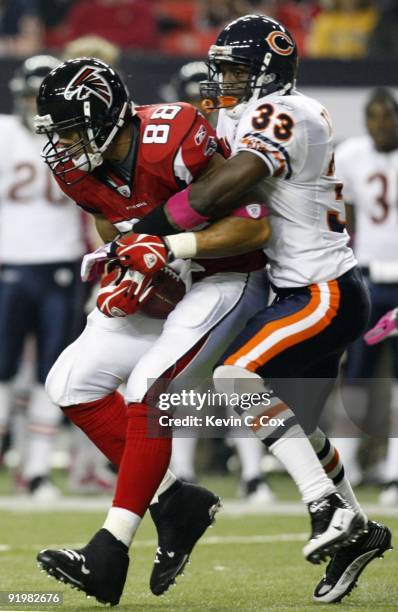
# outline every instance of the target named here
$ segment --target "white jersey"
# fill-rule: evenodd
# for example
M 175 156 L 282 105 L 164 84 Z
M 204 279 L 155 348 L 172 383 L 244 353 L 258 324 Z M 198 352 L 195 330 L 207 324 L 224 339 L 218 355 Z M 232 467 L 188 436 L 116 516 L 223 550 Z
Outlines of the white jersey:
M 341 193 L 341 185 L 334 175 L 333 164 L 333 139 L 331 123 L 326 110 L 316 101 L 293 91 L 292 95 L 281 96 L 277 92 L 247 104 L 238 121 L 229 117 L 226 110 L 221 110 L 218 125 L 218 135 L 230 145 L 232 154 L 242 151 L 248 151 L 259 156 L 269 168 L 270 176 L 262 181 L 259 187 L 270 210 L 269 220 L 272 232 L 265 251 L 269 259 L 269 273 L 272 283 L 278 287 L 296 287 L 325 282 L 337 278 L 356 265 L 356 259 L 348 246 L 349 237 L 344 228 L 345 208 Z
M 36 264 L 78 260 L 85 251 L 82 214 L 76 205 L 62 193 L 46 164 L 42 161 L 41 152 L 44 144 L 43 137 L 33 134 L 25 127 L 17 116 L 0 115 L 0 263 L 19 264 Z
M 355 235 L 355 253 L 361 266 L 369 266 L 377 262 L 391 262 L 398 269 L 398 242 L 397 238 L 398 216 L 398 149 L 388 153 L 378 152 L 375 148 L 372 139 L 368 136 L 352 138 L 342 143 L 336 150 L 336 173 L 344 182 L 344 195 L 346 202 L 355 205 L 356 230 Z M 396 270 L 396 280 L 398 280 L 398 270 Z

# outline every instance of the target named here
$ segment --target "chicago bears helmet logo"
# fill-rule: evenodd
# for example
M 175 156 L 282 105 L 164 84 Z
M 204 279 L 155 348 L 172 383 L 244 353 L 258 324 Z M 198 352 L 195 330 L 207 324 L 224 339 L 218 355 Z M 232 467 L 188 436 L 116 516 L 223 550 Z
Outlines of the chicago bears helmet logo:
M 295 48 L 295 44 L 288 34 L 282 31 L 273 31 L 267 36 L 266 40 L 273 51 L 279 55 L 288 56 L 292 54 Z
M 111 107 L 113 100 L 112 92 L 109 84 L 103 76 L 101 75 L 102 69 L 94 66 L 86 65 L 74 76 L 65 89 L 64 96 L 66 100 L 71 100 L 75 98 L 78 100 L 86 100 L 92 95 L 97 97 L 105 104 L 108 109 Z

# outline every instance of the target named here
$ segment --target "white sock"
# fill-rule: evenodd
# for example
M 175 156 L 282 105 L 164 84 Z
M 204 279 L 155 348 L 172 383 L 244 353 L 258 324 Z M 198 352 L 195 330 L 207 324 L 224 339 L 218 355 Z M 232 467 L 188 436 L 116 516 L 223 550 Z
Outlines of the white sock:
M 304 503 L 308 504 L 315 500 L 336 492 L 336 488 L 326 475 L 319 461 L 311 444 L 297 420 L 292 410 L 279 398 L 273 394 L 267 396 L 265 401 L 251 405 L 244 413 L 245 418 L 250 417 L 253 423 L 248 427 L 257 437 L 284 466 L 297 485 Z M 241 397 L 256 393 L 261 398 L 267 389 L 262 378 L 257 374 L 236 366 L 218 366 L 214 373 L 214 382 L 216 391 L 230 394 L 234 393 Z
M 27 409 L 28 405 L 25 406 L 17 405 L 13 411 L 10 424 L 12 440 L 12 448 L 18 458 L 18 470 L 22 473 L 23 459 L 26 453 L 27 435 Z
M 326 475 L 309 441 L 306 437 L 283 437 L 272 445 L 269 449 L 284 466 L 296 484 L 300 492 L 303 502 L 306 504 L 336 492 L 336 489 L 332 482 Z
M 339 456 L 339 452 L 322 431 L 318 427 L 313 434 L 308 437 L 327 475 L 333 482 L 338 492 L 356 512 L 362 515 L 365 521 L 367 521 L 367 517 L 360 505 L 357 499 L 349 481 L 345 475 L 345 468 Z
M 336 438 L 332 437 L 330 441 L 332 445 L 338 448 L 339 454 L 344 467 L 347 478 L 355 485 L 361 481 L 361 469 L 358 462 L 358 453 L 361 440 L 359 437 L 349 438 L 344 437 L 340 438 Z
M 195 472 L 194 459 L 197 442 L 197 438 L 193 435 L 190 437 L 174 437 L 170 464 L 170 468 L 177 477 L 188 480 L 195 480 Z
M 7 383 L 0 383 L 0 439 L 5 433 L 8 425 L 10 414 L 11 406 L 11 402 L 12 392 L 11 385 Z
M 70 433 L 71 445 L 71 455 L 70 480 L 73 484 L 78 483 L 83 479 L 91 474 L 94 470 L 93 452 L 92 449 L 94 445 L 81 429 L 71 423 Z
M 28 409 L 28 424 L 27 441 L 24 464 L 22 472 L 23 476 L 27 481 L 37 476 L 45 476 L 49 474 L 51 463 L 51 457 L 55 441 L 58 425 L 62 417 L 62 413 L 60 409 L 51 402 L 45 390 L 43 385 L 36 385 L 32 392 L 30 403 Z
M 383 478 L 385 482 L 398 481 L 398 405 L 398 383 L 393 383 L 392 386 L 391 409 L 391 419 L 390 436 L 388 439 L 387 451 L 384 466 L 384 471 Z
M 114 537 L 124 543 L 129 548 L 142 519 L 140 516 L 126 509 L 117 507 L 112 507 L 108 512 L 106 519 L 103 525 L 103 528 L 108 530 Z
M 386 461 L 385 459 L 384 478 L 385 482 L 394 481 L 398 481 L 398 438 L 389 438 L 388 443 Z
M 362 477 L 362 471 L 358 461 L 358 452 L 363 433 L 360 425 L 365 422 L 369 404 L 368 391 L 364 386 L 357 384 L 344 384 L 336 398 L 332 434 L 330 438 L 331 443 L 337 445 L 345 471 L 347 477 L 354 486 L 360 482 Z
M 233 438 L 233 441 L 236 447 L 239 457 L 241 465 L 241 479 L 246 482 L 258 477 L 262 475 L 261 462 L 264 452 L 264 445 L 254 436 L 244 438 Z
M 155 503 L 158 503 L 159 499 L 159 496 L 170 488 L 174 483 L 177 479 L 175 475 L 169 470 L 168 469 L 154 496 L 150 504 L 151 505 Z

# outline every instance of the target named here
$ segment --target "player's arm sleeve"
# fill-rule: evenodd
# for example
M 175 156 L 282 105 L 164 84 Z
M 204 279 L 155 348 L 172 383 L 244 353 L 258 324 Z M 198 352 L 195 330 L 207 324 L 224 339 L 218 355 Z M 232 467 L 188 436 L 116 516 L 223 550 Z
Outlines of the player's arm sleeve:
M 199 194 L 199 203 L 210 207 L 208 218 L 215 219 L 230 215 L 233 211 L 244 206 L 260 203 L 261 216 L 263 216 L 263 198 L 257 196 L 253 189 L 261 178 L 265 177 L 268 172 L 263 162 L 247 152 L 243 152 L 225 161 L 215 172 L 211 172 L 178 194 L 185 198 L 194 191 Z M 138 233 L 148 233 L 161 236 L 179 233 L 184 226 L 174 222 L 163 205 L 158 207 L 134 225 L 134 231 Z M 195 223 L 195 227 L 200 225 L 203 221 Z
M 210 161 L 217 152 L 223 156 L 225 155 L 221 144 L 218 140 L 214 129 L 201 114 L 197 111 L 193 124 L 181 142 L 174 159 L 173 167 L 174 173 L 178 183 L 188 185 L 200 175 L 203 174 Z
M 255 111 L 245 116 L 240 123 L 236 138 L 237 142 L 236 151 L 241 152 L 245 151 L 254 154 L 264 162 L 268 169 L 270 177 L 276 177 L 289 180 L 293 175 L 297 175 L 301 170 L 307 154 L 307 136 L 303 122 L 297 121 L 295 117 L 283 107 L 268 103 L 259 106 Z
M 355 160 L 355 152 L 350 150 L 350 143 L 344 142 L 336 147 L 334 159 L 335 159 L 335 175 L 343 184 L 343 196 L 346 203 L 347 204 L 355 205 L 355 196 L 353 188 L 353 182 L 351 174 L 351 168 Z
M 266 103 L 247 111 L 239 123 L 235 138 L 234 155 L 228 159 L 221 170 L 213 175 L 209 181 L 194 181 L 189 194 L 189 204 L 192 210 L 205 217 L 215 219 L 225 216 L 240 205 L 242 198 L 265 179 L 272 177 L 278 180 L 287 180 L 300 174 L 308 156 L 308 138 L 305 117 L 296 116 L 294 109 L 289 110 L 284 104 L 276 104 Z M 166 207 L 168 214 L 172 215 L 179 203 L 169 201 Z M 179 226 L 187 228 L 191 222 L 183 218 Z

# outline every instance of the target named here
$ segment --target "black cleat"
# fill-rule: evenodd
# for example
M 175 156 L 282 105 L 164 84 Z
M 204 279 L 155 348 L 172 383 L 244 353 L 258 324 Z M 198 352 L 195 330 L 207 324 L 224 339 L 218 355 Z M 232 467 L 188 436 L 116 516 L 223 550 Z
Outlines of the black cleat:
M 221 505 L 219 497 L 201 486 L 177 481 L 159 498 L 159 502 L 150 506 L 150 513 L 156 527 L 158 535 L 158 546 L 153 568 L 150 579 L 150 589 L 154 595 L 161 595 L 175 582 L 175 578 L 182 573 L 189 559 L 190 554 L 196 543 L 208 527 L 213 523 L 215 515 Z
M 85 547 L 77 550 L 67 549 L 60 549 L 54 550 L 44 549 L 36 556 L 40 567 L 56 579 L 86 593 L 89 596 L 93 596 L 101 603 L 114 605 L 118 604 L 123 591 L 129 565 L 128 548 L 105 529 L 100 529 Z
M 356 585 L 358 578 L 369 563 L 374 559 L 378 557 L 382 557 L 384 552 L 392 548 L 391 541 L 391 532 L 387 527 L 373 521 L 369 521 L 367 525 L 367 533 L 365 533 L 354 543 L 340 550 L 333 556 L 328 565 L 324 576 L 315 588 L 313 599 L 318 602 L 323 603 L 333 603 L 341 601 L 345 596 L 349 594 Z
M 366 527 L 365 520 L 348 505 L 339 494 L 332 494 L 308 504 L 308 509 L 310 513 L 312 530 L 311 537 L 303 549 L 303 553 L 307 560 L 314 564 L 318 564 L 329 556 L 331 556 L 343 546 L 347 545 L 356 541 L 360 535 L 366 531 Z

